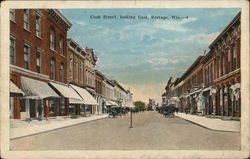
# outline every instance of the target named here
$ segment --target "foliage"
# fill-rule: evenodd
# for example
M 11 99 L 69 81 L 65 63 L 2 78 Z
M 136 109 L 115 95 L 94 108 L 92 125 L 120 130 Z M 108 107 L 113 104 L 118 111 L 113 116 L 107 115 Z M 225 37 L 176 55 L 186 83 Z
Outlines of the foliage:
M 144 102 L 140 101 L 136 101 L 134 102 L 135 108 L 136 109 L 140 111 L 142 111 L 146 109 L 146 106 Z

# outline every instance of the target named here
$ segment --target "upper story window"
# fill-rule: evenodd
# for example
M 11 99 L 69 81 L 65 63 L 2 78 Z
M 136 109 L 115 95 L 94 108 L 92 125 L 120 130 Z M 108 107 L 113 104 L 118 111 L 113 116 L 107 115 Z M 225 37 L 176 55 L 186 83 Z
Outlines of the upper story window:
M 78 61 L 76 61 L 75 68 L 75 79 L 78 80 L 78 74 L 79 70 L 78 72 L 79 67 L 78 66 Z
M 64 55 L 64 39 L 61 35 L 60 40 L 60 54 L 63 55 Z
M 37 72 L 40 73 L 42 72 L 42 55 L 40 50 L 37 50 L 36 58 L 37 64 Z
M 69 67 L 69 77 L 72 77 L 73 73 L 73 56 L 70 56 Z
M 29 70 L 30 68 L 30 45 L 29 45 L 25 43 L 24 46 L 24 68 Z
M 14 22 L 15 22 L 15 9 L 10 9 L 10 20 Z
M 24 20 L 24 29 L 29 30 L 29 9 L 24 9 L 23 22 Z
M 36 36 L 41 38 L 41 16 L 38 14 L 36 14 Z
M 56 71 L 56 67 L 54 58 L 53 57 L 50 61 L 50 79 L 55 80 L 56 76 L 56 72 L 54 71 Z
M 231 56 L 231 51 L 228 51 L 228 72 L 231 72 L 232 70 Z
M 61 82 L 64 83 L 65 82 L 64 77 L 65 69 L 64 68 L 64 64 L 62 62 L 60 65 L 60 72 Z
M 81 61 L 80 66 L 80 71 L 79 75 L 80 77 L 80 81 L 84 80 L 83 79 L 83 65 Z
M 51 28 L 50 31 L 50 49 L 55 50 L 55 32 L 54 28 Z
M 233 54 L 233 67 L 234 65 L 233 70 L 234 70 L 238 68 L 237 62 L 237 58 L 236 55 L 237 57 L 236 52 L 236 47 L 237 46 L 233 45 L 233 50 L 232 48 Z
M 14 64 L 13 65 L 15 64 L 16 50 L 16 42 L 14 37 L 10 36 L 10 64 Z

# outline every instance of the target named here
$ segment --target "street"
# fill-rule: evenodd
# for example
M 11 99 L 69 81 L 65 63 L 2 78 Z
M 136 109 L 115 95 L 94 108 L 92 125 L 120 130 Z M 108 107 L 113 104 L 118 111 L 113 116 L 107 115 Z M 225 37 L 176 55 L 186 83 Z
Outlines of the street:
M 162 115 L 156 112 L 151 111 L 149 112 L 133 113 L 133 128 L 129 128 L 130 124 L 130 114 L 122 117 L 112 118 L 107 118 L 60 129 L 32 136 L 11 140 L 10 147 L 11 150 L 151 150 L 209 150 L 240 150 L 240 133 L 224 132 L 215 131 L 204 128 L 177 117 L 173 118 L 168 117 L 166 118 Z

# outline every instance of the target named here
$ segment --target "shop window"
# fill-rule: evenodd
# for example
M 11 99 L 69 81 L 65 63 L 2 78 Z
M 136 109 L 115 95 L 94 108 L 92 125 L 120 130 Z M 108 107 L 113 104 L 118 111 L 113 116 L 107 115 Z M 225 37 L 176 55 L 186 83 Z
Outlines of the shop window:
M 20 99 L 20 112 L 26 112 L 26 110 L 25 99 Z
M 56 105 L 55 100 L 50 100 L 49 105 L 49 110 L 50 114 L 55 114 L 56 112 Z
M 65 113 L 66 111 L 65 98 L 62 98 L 61 101 L 61 113 Z
M 70 104 L 69 107 L 69 113 L 74 114 L 76 113 L 75 105 Z

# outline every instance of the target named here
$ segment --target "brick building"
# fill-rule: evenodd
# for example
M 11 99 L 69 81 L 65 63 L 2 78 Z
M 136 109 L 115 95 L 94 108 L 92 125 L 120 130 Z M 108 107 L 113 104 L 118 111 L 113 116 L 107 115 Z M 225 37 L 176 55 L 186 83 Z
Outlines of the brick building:
M 90 53 L 85 49 L 80 46 L 77 42 L 70 38 L 67 41 L 67 65 L 68 69 L 67 70 L 68 74 L 67 79 L 70 86 L 74 87 L 74 90 L 77 91 L 84 101 L 83 103 L 77 103 L 75 102 L 69 105 L 70 114 L 80 115 L 81 114 L 94 114 L 98 104 L 96 101 L 95 96 L 95 90 L 93 90 L 93 84 L 95 84 L 95 80 L 90 74 L 89 69 L 90 71 L 90 60 L 92 57 L 92 53 Z M 91 70 L 93 70 L 95 66 L 96 65 L 91 65 Z M 90 92 L 88 88 L 92 88 Z
M 46 116 L 67 115 L 68 111 L 68 100 L 57 94 L 54 89 L 48 85 L 49 82 L 62 84 L 66 83 L 67 72 L 66 71 L 67 67 L 66 62 L 66 46 L 67 32 L 71 25 L 68 19 L 64 17 L 59 10 L 51 9 L 10 9 L 10 80 L 19 88 L 24 92 L 25 96 L 22 98 L 12 96 L 10 104 L 11 118 L 19 119 L 32 118 L 36 118 L 40 115 Z
M 173 85 L 173 82 L 168 81 L 164 97 L 168 101 L 173 97 L 177 95 L 180 99 L 180 105 L 181 111 L 185 111 L 189 113 L 200 113 L 206 115 L 214 115 L 223 116 L 240 117 L 240 17 L 241 13 L 240 12 L 209 46 L 210 51 L 203 56 L 198 57 L 194 63 L 183 74 L 178 82 Z
M 96 114 L 100 114 L 104 113 L 105 107 L 105 102 L 106 100 L 104 94 L 104 81 L 105 77 L 104 74 L 97 70 L 95 70 L 95 85 L 96 99 L 98 104 Z

